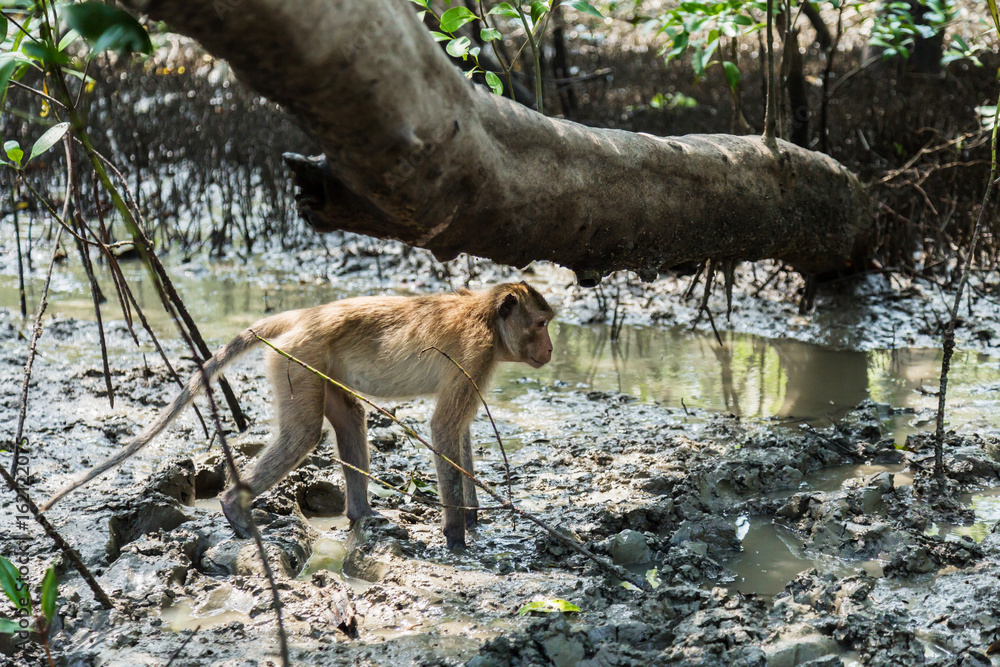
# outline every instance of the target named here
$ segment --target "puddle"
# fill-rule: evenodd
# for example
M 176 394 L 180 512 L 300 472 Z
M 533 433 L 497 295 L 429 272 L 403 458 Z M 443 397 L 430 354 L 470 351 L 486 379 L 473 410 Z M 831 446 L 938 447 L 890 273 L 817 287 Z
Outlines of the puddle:
M 334 572 L 356 593 L 362 593 L 373 584 L 368 581 L 348 576 L 343 574 L 344 563 L 348 555 L 344 542 L 340 540 L 327 537 L 321 537 L 313 544 L 311 556 L 304 565 L 297 578 L 301 580 L 309 580 L 315 572 L 323 570 Z M 309 520 L 315 526 L 314 519 Z
M 913 474 L 904 470 L 905 466 L 901 464 L 845 464 L 821 469 L 805 475 L 796 488 L 775 492 L 767 496 L 775 498 L 785 498 L 802 491 L 829 492 L 840 490 L 848 481 L 862 478 L 882 472 L 892 473 L 894 489 L 904 486 L 913 486 Z
M 197 499 L 194 503 L 194 507 L 198 509 L 207 510 L 207 511 L 221 513 L 222 511 L 221 501 L 216 496 L 211 498 Z
M 342 541 L 321 536 L 314 544 L 312 554 L 304 566 L 298 577 L 299 579 L 308 580 L 316 571 L 327 570 L 337 573 L 342 573 L 344 564 L 348 554 Z
M 227 583 L 223 583 L 195 601 L 190 598 L 180 598 L 161 612 L 161 618 L 172 631 L 193 630 L 198 626 L 203 630 L 237 621 L 245 623 L 251 622 L 249 614 L 255 603 L 253 597 L 250 593 L 236 589 Z
M 741 516 L 736 519 L 737 536 L 741 543 L 742 550 L 721 563 L 735 575 L 734 579 L 725 583 L 729 590 L 766 596 L 773 596 L 781 592 L 799 573 L 815 569 L 823 573 L 827 572 L 843 576 L 862 570 L 875 577 L 883 577 L 882 564 L 879 560 L 843 560 L 827 555 L 813 555 L 806 552 L 801 538 L 792 530 L 773 523 L 770 518 Z
M 337 515 L 329 517 L 308 517 L 307 520 L 309 524 L 320 532 L 324 532 L 340 530 L 348 530 L 351 521 L 344 515 Z
M 975 513 L 975 521 L 971 524 L 966 525 L 954 524 L 932 524 L 928 529 L 927 534 L 939 536 L 946 539 L 960 539 L 967 536 L 979 544 L 990 534 L 992 527 L 1000 521 L 1000 487 L 981 491 L 964 494 L 960 497 L 961 502 L 971 508 Z
M 741 542 L 742 551 L 721 563 L 735 574 L 735 579 L 727 584 L 730 590 L 769 596 L 777 594 L 800 572 L 812 569 L 815 565 L 813 560 L 803 555 L 801 541 L 791 530 L 774 524 L 770 519 L 741 516 L 736 520 L 737 535 Z

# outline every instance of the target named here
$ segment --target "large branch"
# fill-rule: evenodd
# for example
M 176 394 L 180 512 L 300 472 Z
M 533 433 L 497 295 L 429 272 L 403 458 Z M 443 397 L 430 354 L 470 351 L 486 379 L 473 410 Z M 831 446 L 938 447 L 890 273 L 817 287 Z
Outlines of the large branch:
M 777 155 L 754 137 L 699 135 L 667 138 L 585 126 L 544 116 L 470 84 L 431 39 L 409 0 L 132 0 L 133 4 L 227 60 L 242 81 L 284 106 L 320 143 L 327 159 L 297 166 L 303 214 L 318 230 L 342 229 L 405 242 L 430 249 L 443 260 L 465 252 L 520 266 L 537 259 L 550 260 L 589 275 L 627 268 L 645 275 L 686 260 L 780 258 L 802 271 L 841 269 L 859 261 L 868 252 L 873 222 L 865 192 L 854 176 L 831 158 L 780 141 Z

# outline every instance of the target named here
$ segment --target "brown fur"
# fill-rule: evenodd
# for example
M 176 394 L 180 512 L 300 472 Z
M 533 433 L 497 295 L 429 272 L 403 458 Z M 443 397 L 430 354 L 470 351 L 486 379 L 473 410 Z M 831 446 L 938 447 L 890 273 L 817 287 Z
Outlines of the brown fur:
M 524 362 L 539 368 L 551 359 L 552 344 L 546 326 L 555 313 L 536 290 L 523 283 L 499 285 L 487 290 L 414 297 L 358 297 L 265 318 L 235 337 L 205 364 L 206 373 L 214 378 L 225 366 L 258 343 L 254 331 L 283 350 L 360 393 L 381 399 L 436 394 L 438 403 L 430 423 L 436 449 L 472 473 L 473 465 L 469 427 L 480 402 L 471 384 L 450 361 L 433 351 L 420 355 L 424 349 L 435 345 L 460 364 L 484 391 L 499 361 Z M 301 462 L 319 442 L 324 416 L 333 424 L 341 459 L 367 472 L 369 468 L 365 413 L 360 401 L 269 349 L 265 354 L 269 377 L 274 391 L 276 435 L 244 480 L 254 496 L 267 490 Z M 203 387 L 199 373 L 141 434 L 123 450 L 59 490 L 44 506 L 46 510 L 68 493 L 129 458 L 161 432 Z M 441 499 L 444 505 L 478 507 L 474 486 L 449 464 L 435 457 Z M 345 466 L 347 515 L 353 521 L 375 513 L 368 503 L 367 477 Z M 445 508 L 443 521 L 448 547 L 464 546 L 466 524 L 475 524 L 476 512 Z M 224 512 L 238 535 L 249 536 L 249 521 L 233 487 L 221 495 Z

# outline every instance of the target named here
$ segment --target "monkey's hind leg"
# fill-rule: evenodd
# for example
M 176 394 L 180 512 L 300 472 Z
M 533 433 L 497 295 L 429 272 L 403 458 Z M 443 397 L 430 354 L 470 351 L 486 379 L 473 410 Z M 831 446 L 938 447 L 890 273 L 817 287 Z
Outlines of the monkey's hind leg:
M 303 460 L 317 445 L 322 434 L 324 394 L 323 381 L 296 364 L 286 369 L 284 364 L 271 359 L 270 375 L 275 393 L 276 425 L 278 432 L 272 441 L 259 457 L 249 474 L 242 475 L 242 482 L 248 489 L 252 498 L 266 491 L 283 478 Z M 245 538 L 251 537 L 249 508 L 245 509 L 240 501 L 238 489 L 234 484 L 220 495 L 223 512 L 238 537 Z
M 460 464 L 464 470 L 474 474 L 474 464 L 472 450 L 471 432 L 467 428 L 463 436 L 462 453 Z M 470 478 L 463 476 L 463 501 L 465 506 L 475 508 L 479 506 L 475 485 Z M 478 522 L 478 510 L 474 509 L 467 509 L 465 512 L 466 523 L 467 527 L 472 528 L 476 526 Z
M 346 485 L 346 515 L 352 523 L 367 516 L 377 516 L 378 512 L 370 507 L 368 495 L 368 477 L 360 471 L 366 473 L 370 472 L 370 462 L 366 431 L 366 417 L 363 405 L 355 398 L 336 387 L 330 385 L 326 387 L 325 409 L 326 417 L 334 427 L 338 451 L 342 461 L 348 465 L 343 466 Z

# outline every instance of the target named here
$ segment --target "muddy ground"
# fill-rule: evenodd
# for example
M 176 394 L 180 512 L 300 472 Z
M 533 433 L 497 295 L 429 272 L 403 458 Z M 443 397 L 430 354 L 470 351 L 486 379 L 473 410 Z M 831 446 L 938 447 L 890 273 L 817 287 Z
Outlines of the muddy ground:
M 620 581 L 523 520 L 487 510 L 465 553 L 448 552 L 438 527 L 439 511 L 396 494 L 372 499 L 388 521 L 347 529 L 342 519 L 342 479 L 330 433 L 298 471 L 254 504 L 281 589 L 293 663 L 313 665 L 840 665 L 997 665 L 1000 636 L 1000 525 L 984 527 L 974 538 L 938 528 L 974 522 L 963 493 L 1000 486 L 1000 445 L 990 434 L 954 436 L 947 447 L 948 483 L 931 483 L 929 444 L 917 437 L 898 449 L 883 423 L 894 407 L 866 403 L 828 427 L 781 422 L 750 423 L 728 415 L 658 406 L 624 395 L 524 379 L 529 391 L 496 413 L 502 435 L 516 434 L 521 410 L 551 415 L 551 426 L 532 441 L 509 452 L 515 501 L 597 554 L 657 583 L 647 591 L 628 590 Z M 119 609 L 103 611 L 76 572 L 63 566 L 53 650 L 59 665 L 167 665 L 185 666 L 277 664 L 277 641 L 269 591 L 251 541 L 236 540 L 212 499 L 223 486 L 221 458 L 190 411 L 136 459 L 62 502 L 48 516 L 81 553 Z M 109 408 L 100 361 L 95 356 L 97 330 L 93 322 L 56 318 L 47 324 L 31 389 L 28 429 L 31 497 L 41 500 L 69 477 L 113 452 L 171 399 L 175 388 L 155 354 L 131 346 L 124 323 L 108 324 L 116 407 Z M 797 316 L 795 300 L 778 294 L 783 275 L 761 296 L 739 287 L 731 325 L 718 309 L 715 322 L 726 329 L 786 334 L 841 347 L 865 348 L 931 341 L 940 297 L 929 287 L 874 278 L 840 295 L 822 297 L 816 314 Z M 666 277 L 653 286 L 611 281 L 601 297 L 570 287 L 567 274 L 542 267 L 525 276 L 543 285 L 570 320 L 611 319 L 614 293 L 629 321 L 693 322 L 696 308 L 678 298 L 687 279 Z M 766 589 L 733 569 L 749 529 L 775 525 L 799 541 L 810 565 L 780 581 L 774 595 L 738 592 Z M 421 255 L 389 258 L 376 268 L 361 246 L 326 274 L 358 280 L 405 267 L 412 280 L 396 281 L 400 290 L 462 283 L 493 280 L 501 270 L 453 265 L 452 274 L 420 273 Z M 434 480 L 428 454 L 381 418 L 370 417 L 374 473 L 389 484 Z M 35 587 L 58 552 L 32 521 L 19 522 L 12 493 L 0 495 L 1 554 L 26 567 Z M 228 372 L 253 423 L 245 434 L 228 433 L 243 465 L 267 442 L 268 396 L 257 361 L 252 355 Z M 0 311 L 0 422 L 15 424 L 27 328 L 9 311 Z M 473 428 L 482 478 L 499 488 L 504 480 L 503 459 L 482 414 Z M 0 665 L 43 664 L 39 644 L 1 641 Z M 526 601 L 564 598 L 581 609 L 578 613 L 518 616 Z M 873 464 L 834 489 L 817 491 L 816 475 L 849 464 Z M 421 399 L 388 405 L 423 433 L 432 403 Z M 983 316 L 964 332 L 965 340 L 988 347 L 997 319 Z M 173 343 L 172 359 L 185 356 Z

